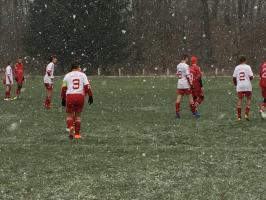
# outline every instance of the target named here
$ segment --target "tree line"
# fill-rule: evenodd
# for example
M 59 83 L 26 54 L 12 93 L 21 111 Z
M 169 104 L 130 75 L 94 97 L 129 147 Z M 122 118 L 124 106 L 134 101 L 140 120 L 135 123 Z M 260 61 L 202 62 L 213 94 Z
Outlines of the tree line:
M 82 0 L 78 1 L 66 0 L 0 0 L 0 43 L 1 63 L 8 59 L 13 59 L 17 56 L 22 56 L 26 58 L 29 66 L 39 71 L 46 61 L 47 57 L 52 54 L 56 54 L 61 61 L 59 66 L 62 73 L 73 59 L 78 60 L 92 71 L 100 67 L 104 72 L 112 74 L 118 68 L 124 68 L 128 73 L 137 74 L 144 68 L 148 71 L 152 71 L 156 68 L 160 71 L 164 71 L 169 67 L 173 72 L 181 54 L 185 52 L 197 55 L 204 70 L 209 71 L 215 68 L 224 69 L 231 69 L 236 63 L 237 58 L 243 54 L 247 56 L 250 64 L 257 67 L 265 58 L 266 49 L 265 24 L 266 15 L 263 11 L 266 7 L 266 2 L 262 0 L 162 0 L 145 1 L 141 0 L 102 0 L 92 1 Z

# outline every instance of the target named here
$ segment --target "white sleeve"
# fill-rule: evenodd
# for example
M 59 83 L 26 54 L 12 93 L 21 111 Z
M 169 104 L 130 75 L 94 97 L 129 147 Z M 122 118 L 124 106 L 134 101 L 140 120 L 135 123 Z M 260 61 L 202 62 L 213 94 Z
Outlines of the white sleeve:
M 84 74 L 83 78 L 84 86 L 87 85 L 89 85 L 89 82 L 87 76 Z
M 237 77 L 237 72 L 235 68 L 233 75 L 233 77 L 237 78 L 235 77 Z
M 254 75 L 250 66 L 249 67 L 249 76 L 251 77 L 255 76 Z

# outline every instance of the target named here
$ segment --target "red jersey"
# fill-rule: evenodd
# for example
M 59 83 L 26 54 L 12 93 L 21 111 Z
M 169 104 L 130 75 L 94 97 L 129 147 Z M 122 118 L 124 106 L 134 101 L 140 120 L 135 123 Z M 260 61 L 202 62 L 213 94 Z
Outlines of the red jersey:
M 260 87 L 266 87 L 266 62 L 264 63 L 260 66 L 260 73 L 259 71 L 260 77 Z
M 191 76 L 194 89 L 200 89 L 201 87 L 201 81 L 202 73 L 200 67 L 195 64 L 192 64 L 192 66 L 190 66 L 190 74 Z
M 16 63 L 15 68 L 15 75 L 16 77 L 20 77 L 24 76 L 24 67 L 22 63 Z

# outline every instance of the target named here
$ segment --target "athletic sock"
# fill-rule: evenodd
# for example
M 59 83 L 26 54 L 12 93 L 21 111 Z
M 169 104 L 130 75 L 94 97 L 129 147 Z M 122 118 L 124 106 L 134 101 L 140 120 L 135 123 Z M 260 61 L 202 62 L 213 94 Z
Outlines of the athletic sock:
M 249 105 L 248 107 L 247 105 L 245 112 L 246 115 L 249 115 L 250 109 Z
M 195 113 L 197 111 L 196 108 L 195 104 L 193 102 L 191 105 L 190 103 L 190 108 L 192 113 Z
M 74 121 L 72 117 L 67 117 L 66 124 L 67 122 L 67 128 L 69 129 L 73 127 L 73 121 Z
M 81 121 L 80 117 L 76 117 L 75 122 L 75 132 L 76 134 L 80 134 Z
M 20 94 L 20 89 L 17 89 L 16 91 L 16 95 L 19 96 Z
M 237 107 L 237 114 L 238 118 L 241 118 L 241 108 Z
M 176 103 L 176 113 L 179 113 L 180 111 L 180 103 Z

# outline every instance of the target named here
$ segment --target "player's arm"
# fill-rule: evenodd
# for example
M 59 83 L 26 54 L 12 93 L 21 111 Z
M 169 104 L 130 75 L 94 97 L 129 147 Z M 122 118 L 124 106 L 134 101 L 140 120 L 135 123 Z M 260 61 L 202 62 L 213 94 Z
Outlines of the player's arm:
M 67 83 L 64 79 L 63 82 L 61 90 L 61 96 L 62 102 L 61 100 L 61 105 L 65 107 L 66 105 L 66 97 L 67 87 Z
M 15 79 L 17 80 L 18 74 L 18 68 L 16 63 L 14 70 Z
M 252 80 L 253 80 L 254 76 L 253 72 L 252 71 L 250 66 L 249 68 L 249 79 Z
M 236 87 L 237 85 L 237 72 L 235 68 L 233 75 L 233 82 Z
M 88 95 L 89 96 L 88 103 L 91 105 L 93 102 L 93 94 L 90 83 L 87 78 L 85 74 L 84 76 L 84 87 L 85 95 Z

